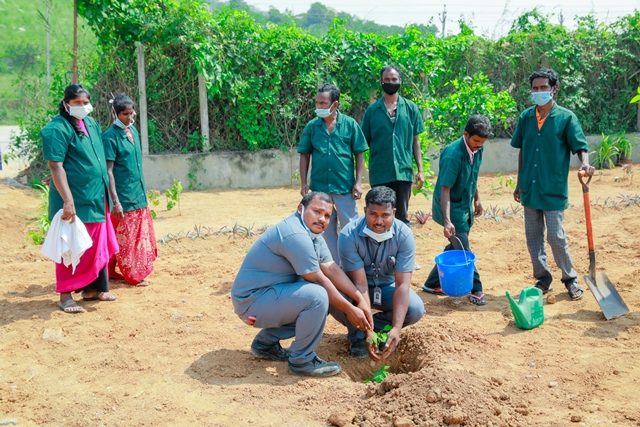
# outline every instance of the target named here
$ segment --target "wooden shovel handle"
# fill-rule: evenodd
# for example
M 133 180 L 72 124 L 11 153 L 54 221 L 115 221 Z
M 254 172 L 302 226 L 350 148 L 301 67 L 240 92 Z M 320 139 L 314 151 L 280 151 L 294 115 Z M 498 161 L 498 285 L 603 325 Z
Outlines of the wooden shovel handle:
M 583 195 L 583 200 L 585 215 L 585 220 L 587 233 L 588 245 L 589 252 L 594 252 L 594 245 L 592 227 L 590 206 L 589 187 L 588 185 L 593 177 L 589 175 L 585 183 L 584 177 L 587 175 L 584 171 L 578 171 L 578 177 L 582 185 Z

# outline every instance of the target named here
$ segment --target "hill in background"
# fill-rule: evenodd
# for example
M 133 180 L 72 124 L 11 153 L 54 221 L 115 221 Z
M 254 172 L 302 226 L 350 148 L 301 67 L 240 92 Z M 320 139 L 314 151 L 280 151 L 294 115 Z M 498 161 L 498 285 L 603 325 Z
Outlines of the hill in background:
M 0 0 L 0 63 L 0 124 L 15 124 L 15 107 L 26 97 L 38 96 L 38 93 L 24 93 L 16 83 L 20 79 L 37 78 L 42 81 L 38 88 L 32 90 L 47 90 L 46 81 L 47 57 L 46 53 L 47 3 L 49 8 L 50 50 L 51 71 L 63 67 L 71 70 L 73 43 L 73 2 L 69 0 L 34 0 L 28 1 Z M 78 52 L 86 52 L 96 48 L 95 38 L 82 18 L 78 16 Z
M 355 31 L 382 34 L 398 34 L 404 31 L 404 27 L 393 25 L 389 26 L 378 24 L 372 21 L 361 19 L 353 15 L 331 9 L 319 2 L 312 3 L 307 12 L 294 16 L 288 9 L 283 12 L 272 6 L 267 12 L 261 11 L 242 0 L 230 0 L 226 1 L 208 0 L 213 10 L 225 6 L 245 11 L 262 24 L 271 23 L 278 25 L 295 25 L 304 29 L 315 35 L 324 35 L 336 17 L 345 22 L 347 28 Z M 437 33 L 437 27 L 433 25 L 416 25 L 423 33 Z

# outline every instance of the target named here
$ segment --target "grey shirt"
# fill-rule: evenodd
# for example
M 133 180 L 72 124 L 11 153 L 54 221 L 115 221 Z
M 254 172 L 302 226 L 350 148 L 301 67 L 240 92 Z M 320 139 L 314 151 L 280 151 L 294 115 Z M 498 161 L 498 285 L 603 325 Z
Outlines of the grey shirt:
M 231 289 L 232 300 L 236 314 L 243 314 L 260 295 L 274 285 L 293 283 L 303 281 L 301 276 L 311 273 L 320 271 L 320 264 L 332 261 L 330 252 L 322 236 L 312 234 L 304 225 L 301 217 L 297 212 L 270 228 L 251 246 L 242 264 Z
M 339 236 L 339 249 L 342 265 L 345 272 L 352 272 L 364 268 L 369 286 L 382 286 L 395 283 L 395 272 L 413 272 L 415 265 L 415 240 L 409 227 L 401 221 L 394 218 L 392 227 L 393 237 L 386 241 L 379 243 L 367 236 L 364 232 L 366 221 L 364 217 L 360 217 L 344 227 Z

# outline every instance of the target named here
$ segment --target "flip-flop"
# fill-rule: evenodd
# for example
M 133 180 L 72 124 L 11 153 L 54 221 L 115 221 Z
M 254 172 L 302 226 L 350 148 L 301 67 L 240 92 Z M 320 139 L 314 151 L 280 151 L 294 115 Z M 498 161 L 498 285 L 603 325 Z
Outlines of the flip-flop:
M 64 300 L 63 300 L 58 303 L 60 310 L 66 313 L 72 314 L 85 312 L 86 310 L 84 308 L 77 304 L 77 302 L 72 298 L 68 298 Z
M 479 293 L 474 293 L 470 294 L 469 299 L 471 303 L 478 306 L 482 306 L 487 304 L 487 302 L 485 296 L 483 292 L 477 292 Z
M 118 298 L 115 295 L 108 292 L 99 292 L 93 296 L 89 297 L 85 297 L 83 291 L 83 295 L 82 299 L 85 301 L 114 301 Z
M 435 295 L 443 296 L 445 294 L 444 293 L 441 287 L 433 288 L 428 287 L 425 285 L 423 285 L 422 290 L 427 293 L 429 293 Z

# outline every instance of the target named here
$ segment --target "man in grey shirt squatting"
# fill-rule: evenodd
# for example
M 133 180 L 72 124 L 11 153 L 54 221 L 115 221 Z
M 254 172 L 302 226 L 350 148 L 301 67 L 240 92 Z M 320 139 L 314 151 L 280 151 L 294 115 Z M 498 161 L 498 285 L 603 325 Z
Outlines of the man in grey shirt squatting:
M 361 293 L 378 312 L 373 317 L 375 331 L 381 331 L 387 326 L 391 326 L 385 347 L 381 355 L 374 346 L 365 344 L 365 336 L 371 332 L 355 328 L 347 322 L 344 314 L 332 308 L 330 313 L 348 329 L 349 351 L 353 357 L 367 357 L 367 352 L 372 359 L 377 360 L 385 359 L 395 350 L 400 340 L 401 329 L 420 320 L 425 313 L 424 302 L 411 288 L 411 279 L 415 264 L 415 240 L 409 227 L 401 220 L 395 218 L 396 193 L 391 189 L 382 185 L 370 190 L 365 197 L 365 216 L 351 222 L 341 231 L 339 238 L 339 249 L 343 269 Z
M 342 369 L 338 363 L 325 361 L 319 358 L 315 352 L 323 333 L 329 306 L 343 315 L 356 330 L 371 331 L 374 325 L 369 302 L 332 259 L 330 252 L 321 234 L 328 226 L 333 207 L 332 199 L 326 193 L 310 192 L 304 196 L 295 213 L 269 229 L 253 244 L 243 262 L 231 290 L 232 301 L 236 314 L 246 323 L 262 329 L 251 343 L 251 351 L 258 358 L 280 361 L 288 361 L 289 371 L 295 374 L 311 376 L 331 376 L 339 373 Z M 281 348 L 280 340 L 296 337 L 289 349 Z

